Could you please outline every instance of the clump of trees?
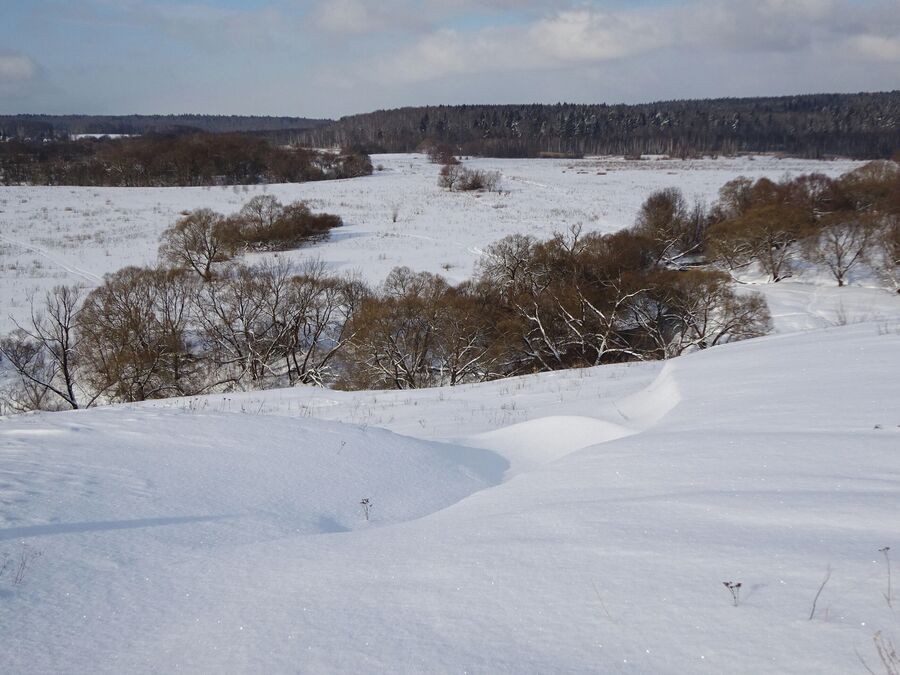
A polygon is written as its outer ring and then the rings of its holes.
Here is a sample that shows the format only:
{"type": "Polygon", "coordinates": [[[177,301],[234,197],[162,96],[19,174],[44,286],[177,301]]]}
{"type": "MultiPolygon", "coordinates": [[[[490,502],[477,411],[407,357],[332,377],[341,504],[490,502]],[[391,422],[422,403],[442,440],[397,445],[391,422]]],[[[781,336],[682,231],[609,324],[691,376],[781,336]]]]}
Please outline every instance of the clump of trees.
{"type": "Polygon", "coordinates": [[[513,360],[523,372],[595,365],[617,361],[665,358],[683,353],[687,349],[709,347],[729,340],[762,335],[770,329],[770,319],[764,301],[755,294],[736,294],[721,273],[702,270],[678,272],[661,267],[656,261],[654,243],[639,233],[625,231],[610,235],[584,234],[576,227],[543,243],[521,234],[505,238],[488,249],[478,278],[482,286],[499,290],[494,303],[505,313],[497,325],[514,326],[516,348],[513,360]]]}
{"type": "Polygon", "coordinates": [[[251,267],[238,264],[206,281],[184,270],[162,267],[148,268],[128,267],[105,277],[102,284],[88,293],[78,288],[59,286],[47,294],[42,310],[35,312],[30,322],[0,339],[0,352],[17,377],[3,393],[4,401],[14,411],[88,408],[98,402],[127,402],[221,391],[301,383],[325,385],[336,381],[335,358],[348,340],[348,321],[361,296],[368,291],[354,280],[329,277],[320,263],[310,263],[294,271],[285,262],[251,267]]]}
{"type": "Polygon", "coordinates": [[[296,241],[295,235],[319,236],[321,220],[302,204],[282,205],[270,196],[256,197],[230,218],[205,209],[189,213],[164,234],[158,268],[129,267],[109,275],[92,291],[62,285],[49,293],[27,322],[0,340],[0,353],[17,377],[3,397],[13,410],[80,408],[102,401],[116,402],[252,388],[309,384],[350,388],[414,388],[485,381],[527,373],[634,360],[662,359],[770,332],[771,319],[763,296],[734,286],[731,276],[753,265],[777,282],[802,263],[828,269],[840,286],[863,260],[896,287],[900,272],[900,166],[879,161],[835,179],[815,174],[780,181],[737,179],[723,186],[717,203],[689,205],[679,191],[670,188],[649,195],[633,227],[613,234],[585,233],[577,225],[544,241],[523,234],[507,236],[487,248],[473,279],[454,286],[438,275],[398,267],[375,289],[353,279],[332,276],[316,261],[295,270],[285,261],[248,266],[232,260],[238,249],[267,250],[296,241]]]}
{"type": "Polygon", "coordinates": [[[898,224],[900,217],[900,165],[891,161],[878,161],[867,164],[836,179],[819,174],[806,175],[777,182],[764,178],[754,181],[740,177],[722,187],[718,201],[705,216],[705,234],[697,250],[732,274],[755,267],[776,282],[792,275],[800,264],[827,270],[839,286],[845,286],[853,269],[867,264],[898,290],[898,224]]]}
{"type": "MultiPolygon", "coordinates": [[[[212,256],[176,267],[127,268],[106,276],[102,284],[88,293],[65,286],[52,291],[27,328],[19,328],[0,342],[0,350],[19,378],[5,398],[14,410],[76,408],[102,401],[132,401],[239,389],[310,384],[355,388],[413,388],[484,381],[525,373],[630,360],[658,359],[764,333],[771,327],[765,303],[755,294],[736,294],[723,273],[698,270],[681,273],[657,266],[650,241],[636,233],[582,235],[578,228],[544,242],[519,234],[494,243],[474,279],[454,287],[438,275],[397,268],[374,290],[353,279],[329,276],[321,263],[309,263],[296,271],[283,261],[250,267],[239,263],[208,268],[212,256]]],[[[182,220],[212,233],[219,221],[203,211],[182,220]]]]}
{"type": "Polygon", "coordinates": [[[338,153],[323,152],[306,148],[275,145],[262,138],[242,134],[170,133],[128,138],[89,138],[77,140],[13,140],[0,144],[0,184],[79,185],[135,187],[154,186],[190,186],[224,184],[254,184],[268,182],[299,182],[357,177],[371,174],[373,170],[369,155],[350,151],[338,153]]]}
{"type": "Polygon", "coordinates": [[[280,251],[296,248],[305,243],[326,238],[330,230],[343,224],[340,216],[324,213],[314,214],[304,202],[299,201],[284,205],[272,195],[259,195],[247,202],[238,213],[226,217],[209,209],[199,209],[188,212],[172,226],[163,232],[159,254],[161,261],[174,267],[194,272],[205,281],[212,280],[217,264],[228,262],[244,251],[280,251]]]}
{"type": "Polygon", "coordinates": [[[239,213],[225,220],[222,235],[226,246],[232,251],[244,249],[276,251],[295,248],[306,242],[325,238],[331,229],[342,226],[342,219],[336,215],[324,213],[314,214],[302,200],[283,206],[275,197],[268,195],[253,197],[239,213]]]}
{"type": "Polygon", "coordinates": [[[488,288],[470,281],[454,288],[439,276],[424,272],[416,273],[403,266],[392,271],[381,287],[366,294],[350,321],[349,331],[351,338],[341,356],[342,372],[338,386],[355,389],[376,388],[405,389],[483,381],[500,377],[516,369],[504,360],[511,356],[508,352],[509,336],[497,323],[501,318],[492,302],[495,298],[488,288]]]}

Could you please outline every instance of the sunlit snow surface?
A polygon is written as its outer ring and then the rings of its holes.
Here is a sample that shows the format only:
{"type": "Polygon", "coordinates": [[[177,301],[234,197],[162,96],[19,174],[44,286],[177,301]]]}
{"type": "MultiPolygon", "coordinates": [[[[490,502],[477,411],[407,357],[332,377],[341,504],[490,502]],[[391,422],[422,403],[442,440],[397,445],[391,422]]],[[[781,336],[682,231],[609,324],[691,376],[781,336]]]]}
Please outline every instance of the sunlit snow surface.
{"type": "MultiPolygon", "coordinates": [[[[193,398],[75,412],[0,418],[0,552],[16,563],[23,550],[40,551],[15,585],[9,568],[0,578],[0,673],[266,672],[271,673],[846,673],[882,670],[871,639],[878,630],[900,644],[896,594],[888,607],[885,548],[900,559],[900,317],[897,296],[870,288],[833,289],[821,280],[763,285],[780,333],[659,363],[617,365],[516,378],[484,385],[405,392],[341,392],[307,388],[193,398]],[[813,599],[829,567],[832,574],[809,621],[813,599]],[[737,608],[723,581],[743,584],[737,608]]],[[[496,214],[512,209],[542,236],[557,225],[543,221],[553,208],[607,211],[593,226],[613,229],[630,218],[645,195],[635,187],[590,200],[573,187],[616,175],[571,174],[565,162],[482,162],[528,181],[573,186],[569,197],[547,202],[529,187],[505,197],[429,194],[417,197],[422,219],[412,233],[445,238],[410,250],[411,238],[378,236],[393,229],[387,208],[394,197],[432,187],[434,166],[407,157],[375,159],[388,167],[380,176],[341,184],[268,188],[284,198],[315,194],[326,211],[346,200],[347,237],[318,246],[316,253],[338,267],[358,266],[372,279],[397,262],[437,270],[459,243],[458,273],[469,274],[476,248],[515,227],[496,214]],[[379,215],[353,221],[365,190],[379,215]],[[381,192],[378,180],[398,187],[381,192]]],[[[8,232],[13,202],[30,194],[63,216],[70,189],[4,188],[3,235],[34,247],[58,277],[2,277],[16,288],[92,275],[151,258],[159,228],[152,204],[165,197],[164,213],[203,204],[235,209],[245,196],[217,190],[98,191],[96,220],[110,232],[116,208],[133,208],[131,226],[107,256],[95,242],[45,245],[70,230],[44,232],[27,219],[8,232]]],[[[643,187],[672,184],[711,196],[729,173],[702,168],[677,175],[647,173],[643,187]]],[[[794,163],[767,160],[775,177],[794,163]]],[[[617,179],[637,181],[641,170],[622,169],[617,179]]],[[[40,220],[40,208],[14,206],[40,220]]],[[[741,159],[746,174],[760,164],[741,159]]]]}

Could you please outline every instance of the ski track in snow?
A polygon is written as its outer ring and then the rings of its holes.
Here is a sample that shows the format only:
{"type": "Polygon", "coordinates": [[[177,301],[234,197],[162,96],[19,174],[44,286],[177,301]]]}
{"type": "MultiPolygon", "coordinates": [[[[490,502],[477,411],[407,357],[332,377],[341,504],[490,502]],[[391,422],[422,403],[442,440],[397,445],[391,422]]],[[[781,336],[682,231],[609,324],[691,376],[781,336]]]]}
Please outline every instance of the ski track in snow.
{"type": "Polygon", "coordinates": [[[45,249],[13,239],[0,233],[0,240],[12,245],[37,254],[44,258],[56,266],[75,276],[80,278],[93,284],[100,283],[103,279],[99,276],[75,266],[68,265],[46,251],[45,249]]]}

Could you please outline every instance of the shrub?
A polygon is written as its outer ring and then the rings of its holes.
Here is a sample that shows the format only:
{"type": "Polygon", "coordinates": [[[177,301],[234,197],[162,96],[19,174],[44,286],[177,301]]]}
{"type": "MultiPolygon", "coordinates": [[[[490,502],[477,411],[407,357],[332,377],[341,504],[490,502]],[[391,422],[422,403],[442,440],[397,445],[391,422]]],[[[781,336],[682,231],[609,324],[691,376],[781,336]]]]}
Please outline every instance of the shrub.
{"type": "Polygon", "coordinates": [[[427,148],[427,155],[432,163],[444,165],[452,165],[459,164],[459,160],[457,159],[453,148],[446,144],[433,144],[427,148]]]}
{"type": "Polygon", "coordinates": [[[253,197],[238,213],[220,224],[218,231],[226,247],[233,253],[245,248],[258,251],[277,251],[293,249],[309,241],[321,240],[326,237],[331,229],[342,226],[342,219],[338,216],[326,213],[314,214],[305,203],[300,201],[283,206],[277,199],[269,195],[253,197]]]}
{"type": "Polygon", "coordinates": [[[501,175],[498,171],[486,171],[466,169],[457,164],[445,164],[440,171],[438,185],[453,191],[475,191],[484,190],[490,192],[496,191],[499,187],[501,175]]]}

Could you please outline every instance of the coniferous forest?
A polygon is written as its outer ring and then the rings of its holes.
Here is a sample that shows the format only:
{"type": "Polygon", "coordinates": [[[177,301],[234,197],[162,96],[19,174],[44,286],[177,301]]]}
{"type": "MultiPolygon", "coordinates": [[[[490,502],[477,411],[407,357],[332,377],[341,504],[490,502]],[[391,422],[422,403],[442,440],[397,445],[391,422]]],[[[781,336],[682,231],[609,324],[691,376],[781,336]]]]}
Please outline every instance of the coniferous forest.
{"type": "Polygon", "coordinates": [[[729,154],[741,152],[777,152],[814,159],[834,155],[871,159],[889,157],[900,148],[900,90],[885,93],[831,94],[781,97],[674,101],[635,105],[578,104],[532,105],[468,105],[403,108],[345,117],[332,124],[304,131],[300,137],[311,145],[359,146],[371,152],[399,152],[416,150],[423,142],[450,143],[463,153],[493,156],[531,157],[561,153],[565,155],[604,154],[625,155],[658,154],[687,157],[703,154],[729,154]]]}

